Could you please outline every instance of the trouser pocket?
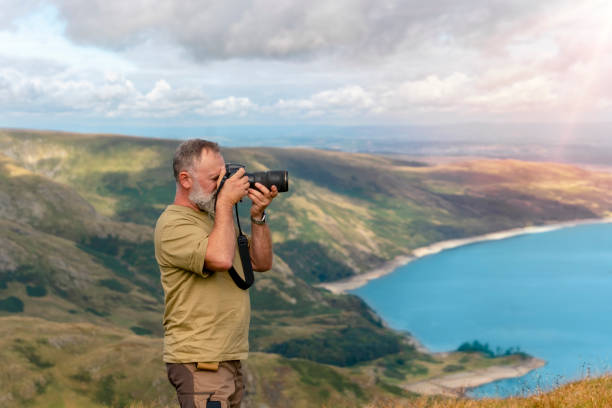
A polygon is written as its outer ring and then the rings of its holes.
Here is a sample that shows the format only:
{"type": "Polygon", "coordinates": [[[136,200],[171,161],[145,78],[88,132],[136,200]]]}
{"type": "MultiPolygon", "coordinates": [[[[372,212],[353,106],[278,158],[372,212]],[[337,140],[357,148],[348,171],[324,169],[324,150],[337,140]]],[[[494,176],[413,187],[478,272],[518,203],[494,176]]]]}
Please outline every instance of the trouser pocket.
{"type": "Polygon", "coordinates": [[[177,393],[178,398],[179,402],[181,408],[222,408],[222,404],[218,401],[211,401],[210,398],[213,393],[207,392],[196,392],[192,393],[177,393]]]}

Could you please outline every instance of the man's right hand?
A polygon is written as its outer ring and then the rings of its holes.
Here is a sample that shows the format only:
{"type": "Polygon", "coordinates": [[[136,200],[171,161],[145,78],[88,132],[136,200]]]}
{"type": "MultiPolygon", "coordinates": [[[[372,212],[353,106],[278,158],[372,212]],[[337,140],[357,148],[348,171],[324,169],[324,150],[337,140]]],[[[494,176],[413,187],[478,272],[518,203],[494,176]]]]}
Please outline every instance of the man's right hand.
{"type": "MultiPolygon", "coordinates": [[[[227,179],[218,194],[216,207],[227,206],[232,207],[242,199],[248,192],[250,184],[244,168],[240,168],[234,175],[227,179]]],[[[220,177],[222,180],[224,173],[220,177]]]]}

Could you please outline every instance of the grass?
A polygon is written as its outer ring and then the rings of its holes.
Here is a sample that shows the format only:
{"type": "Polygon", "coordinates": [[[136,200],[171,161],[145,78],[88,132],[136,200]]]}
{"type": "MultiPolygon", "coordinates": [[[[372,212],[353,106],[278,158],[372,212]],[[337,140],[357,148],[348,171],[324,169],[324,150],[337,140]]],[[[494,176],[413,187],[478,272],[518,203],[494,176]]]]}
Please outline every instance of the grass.
{"type": "MultiPolygon", "coordinates": [[[[381,385],[392,394],[397,394],[397,397],[384,397],[378,398],[371,402],[354,405],[369,408],[609,408],[612,404],[612,375],[606,375],[599,378],[588,378],[562,386],[555,390],[545,393],[541,392],[529,397],[475,400],[465,399],[453,399],[437,397],[420,397],[407,393],[400,388],[389,385],[381,385]]],[[[166,408],[169,406],[140,402],[132,402],[127,407],[132,408],[166,408]]],[[[329,408],[338,406],[334,404],[324,403],[322,404],[311,404],[310,407],[322,407],[329,408]]]]}
{"type": "Polygon", "coordinates": [[[173,402],[175,397],[174,392],[166,378],[161,356],[161,339],[138,336],[127,330],[108,326],[101,326],[85,323],[56,323],[29,317],[2,317],[0,327],[0,356],[4,362],[0,369],[0,406],[49,407],[81,407],[126,406],[133,400],[141,400],[147,403],[158,401],[173,402]],[[76,394],[80,402],[75,405],[69,402],[76,394]],[[8,405],[2,405],[2,401],[13,401],[8,405]]]}
{"type": "Polygon", "coordinates": [[[489,398],[480,400],[443,398],[439,397],[420,397],[408,399],[380,398],[367,405],[368,408],[488,408],[609,408],[612,404],[612,375],[608,374],[598,378],[586,378],[582,380],[566,384],[550,392],[538,392],[534,395],[527,397],[515,397],[503,399],[493,399],[489,398]]]}

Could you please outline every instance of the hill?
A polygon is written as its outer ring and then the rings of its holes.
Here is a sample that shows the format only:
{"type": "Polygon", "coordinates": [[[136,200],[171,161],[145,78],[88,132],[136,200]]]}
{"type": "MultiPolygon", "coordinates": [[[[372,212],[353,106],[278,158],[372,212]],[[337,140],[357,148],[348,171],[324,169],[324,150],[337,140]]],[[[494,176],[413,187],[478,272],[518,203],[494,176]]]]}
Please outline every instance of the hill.
{"type": "MultiPolygon", "coordinates": [[[[165,367],[161,361],[162,339],[137,335],[128,330],[110,324],[74,323],[60,323],[34,317],[6,316],[0,318],[0,355],[4,362],[0,369],[0,407],[82,407],[127,406],[138,401],[149,407],[162,407],[175,406],[175,392],[166,379],[165,367]]],[[[424,378],[429,374],[438,375],[449,365],[455,365],[460,358],[467,368],[481,367],[489,364],[510,364],[516,362],[518,356],[510,356],[492,361],[479,354],[458,353],[445,360],[429,356],[420,361],[406,353],[399,353],[365,364],[343,367],[295,358],[285,358],[277,354],[254,352],[246,362],[249,386],[245,404],[249,407],[308,407],[317,406],[352,407],[364,405],[374,397],[387,400],[392,396],[410,397],[414,395],[395,384],[402,375],[424,378]]]]}
{"type": "MultiPolygon", "coordinates": [[[[251,294],[254,309],[250,337],[253,354],[248,370],[256,381],[249,400],[282,407],[288,392],[305,386],[304,401],[316,394],[318,402],[343,401],[354,407],[378,395],[407,395],[400,387],[403,382],[423,379],[462,359],[458,353],[442,358],[418,352],[407,335],[390,331],[363,301],[352,295],[337,295],[312,287],[312,283],[332,281],[367,271],[411,250],[433,242],[533,224],[609,216],[612,210],[612,176],[566,165],[505,160],[483,160],[436,166],[378,156],[299,149],[223,149],[226,161],[246,163],[249,170],[289,169],[290,192],[280,195],[270,211],[276,258],[273,271],[259,275],[251,294]],[[317,373],[328,373],[334,386],[325,386],[317,373]]],[[[27,344],[7,343],[8,359],[16,366],[44,361],[30,356],[50,351],[33,326],[68,332],[81,330],[83,322],[115,334],[92,349],[84,342],[82,353],[92,352],[99,359],[121,339],[142,340],[151,362],[160,354],[156,341],[161,334],[162,295],[152,249],[152,228],[157,217],[174,196],[174,185],[170,170],[172,153],[179,142],[116,136],[23,131],[0,131],[0,315],[16,324],[29,316],[43,320],[20,329],[27,344]]],[[[59,363],[51,377],[58,379],[58,389],[79,391],[75,382],[60,379],[73,374],[59,363]]],[[[463,365],[461,369],[512,362],[482,358],[463,365]]],[[[122,390],[121,369],[108,374],[118,390],[122,390]]],[[[90,401],[95,401],[95,389],[87,388],[90,401]]],[[[118,393],[116,404],[132,394],[118,393]]],[[[37,392],[24,400],[36,404],[37,392]]],[[[139,366],[155,373],[153,366],[139,366]]]]}

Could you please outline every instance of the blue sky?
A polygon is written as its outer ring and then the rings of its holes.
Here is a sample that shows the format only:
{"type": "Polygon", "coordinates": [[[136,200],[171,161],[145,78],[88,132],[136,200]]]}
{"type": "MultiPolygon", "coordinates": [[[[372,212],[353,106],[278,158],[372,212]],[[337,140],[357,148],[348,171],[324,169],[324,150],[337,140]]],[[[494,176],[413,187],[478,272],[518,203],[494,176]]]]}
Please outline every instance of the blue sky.
{"type": "Polygon", "coordinates": [[[245,125],[354,124],[444,124],[474,122],[603,122],[612,117],[612,2],[600,0],[570,1],[476,0],[472,1],[314,0],[307,2],[276,0],[209,0],[128,1],[102,0],[0,0],[0,126],[101,131],[160,126],[185,127],[245,125]]]}

